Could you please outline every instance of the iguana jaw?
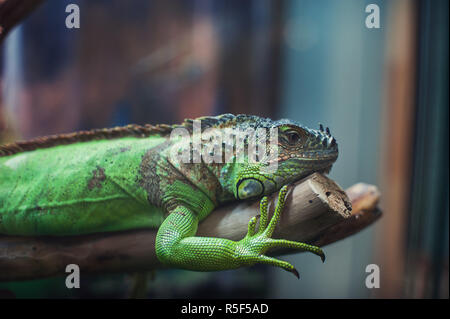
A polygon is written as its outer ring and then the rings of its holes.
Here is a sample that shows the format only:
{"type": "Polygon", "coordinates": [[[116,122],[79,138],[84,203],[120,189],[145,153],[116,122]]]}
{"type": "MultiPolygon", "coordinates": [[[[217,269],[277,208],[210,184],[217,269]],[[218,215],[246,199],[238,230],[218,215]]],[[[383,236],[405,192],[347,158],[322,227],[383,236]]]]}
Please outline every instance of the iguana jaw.
{"type": "Polygon", "coordinates": [[[307,162],[307,164],[303,161],[299,161],[298,166],[296,171],[292,173],[288,172],[283,172],[282,166],[279,173],[275,174],[281,177],[277,179],[276,190],[278,190],[282,185],[293,183],[302,179],[316,172],[323,174],[327,174],[331,171],[333,163],[334,163],[335,159],[325,161],[318,161],[317,163],[307,162]],[[302,166],[307,165],[309,166],[302,166]]]}
{"type": "Polygon", "coordinates": [[[270,194],[278,190],[281,186],[292,183],[302,179],[315,172],[318,172],[323,174],[327,174],[331,171],[332,163],[326,167],[322,169],[312,171],[312,170],[305,171],[301,174],[291,175],[279,174],[281,175],[274,174],[273,178],[266,178],[262,175],[258,177],[257,176],[242,178],[237,183],[235,188],[234,195],[238,200],[247,199],[261,196],[270,194]]]}

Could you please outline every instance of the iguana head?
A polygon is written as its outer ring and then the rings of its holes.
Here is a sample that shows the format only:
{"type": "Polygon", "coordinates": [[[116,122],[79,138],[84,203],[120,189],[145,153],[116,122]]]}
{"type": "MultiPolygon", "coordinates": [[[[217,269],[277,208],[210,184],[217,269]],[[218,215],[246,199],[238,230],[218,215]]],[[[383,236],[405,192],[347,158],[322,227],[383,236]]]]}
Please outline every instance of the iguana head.
{"type": "Polygon", "coordinates": [[[276,149],[275,156],[267,156],[266,160],[256,163],[248,161],[247,156],[243,162],[225,163],[220,172],[219,180],[223,188],[234,195],[238,199],[246,199],[270,194],[278,190],[284,185],[294,182],[315,172],[328,173],[338,156],[338,146],[336,140],[332,137],[328,128],[324,129],[321,124],[318,130],[310,129],[295,122],[287,119],[276,121],[255,116],[241,115],[233,116],[228,114],[221,117],[231,117],[225,126],[245,129],[249,128],[254,129],[263,128],[276,130],[278,136],[275,143],[269,144],[276,149]],[[276,170],[267,170],[268,165],[276,164],[276,170]]]}

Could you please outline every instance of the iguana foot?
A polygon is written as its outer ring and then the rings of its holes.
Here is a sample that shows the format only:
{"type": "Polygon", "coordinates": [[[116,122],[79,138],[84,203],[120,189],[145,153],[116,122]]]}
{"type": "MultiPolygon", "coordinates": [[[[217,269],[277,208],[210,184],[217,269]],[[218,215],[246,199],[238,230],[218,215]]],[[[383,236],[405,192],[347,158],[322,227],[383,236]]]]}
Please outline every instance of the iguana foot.
{"type": "Polygon", "coordinates": [[[238,242],[238,246],[237,253],[239,254],[238,258],[241,259],[243,265],[247,264],[262,263],[280,267],[292,273],[299,279],[298,271],[288,262],[264,255],[267,250],[271,248],[293,248],[311,252],[321,257],[324,263],[325,256],[322,250],[318,247],[299,242],[292,241],[281,239],[272,239],[271,237],[280,218],[285,202],[288,186],[283,186],[279,192],[278,201],[273,216],[268,223],[268,198],[264,197],[260,203],[260,211],[261,215],[253,217],[249,222],[248,227],[248,232],[245,238],[238,242]],[[256,223],[259,217],[259,228],[256,232],[256,223]]]}

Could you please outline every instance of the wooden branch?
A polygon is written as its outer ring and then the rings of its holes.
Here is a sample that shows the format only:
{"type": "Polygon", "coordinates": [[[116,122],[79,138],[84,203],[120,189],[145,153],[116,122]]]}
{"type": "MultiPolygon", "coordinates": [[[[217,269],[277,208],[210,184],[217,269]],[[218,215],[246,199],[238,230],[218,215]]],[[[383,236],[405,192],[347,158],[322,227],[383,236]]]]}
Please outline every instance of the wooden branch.
{"type": "Polygon", "coordinates": [[[350,217],[330,227],[310,242],[321,247],[346,238],[364,229],[381,217],[382,213],[377,206],[381,195],[376,186],[366,184],[362,183],[358,183],[347,189],[346,192],[352,204],[352,213],[350,217]]]}
{"type": "MultiPolygon", "coordinates": [[[[24,237],[0,236],[0,281],[24,280],[64,274],[66,264],[77,264],[83,273],[116,272],[132,272],[153,269],[162,267],[156,257],[154,249],[156,230],[135,230],[131,231],[66,237],[24,237]]],[[[347,191],[349,196],[331,180],[316,173],[297,183],[289,192],[285,209],[273,237],[299,241],[322,246],[347,237],[366,227],[382,215],[376,207],[379,197],[376,187],[364,184],[357,184],[347,191]],[[352,211],[350,202],[354,205],[352,211]]],[[[218,237],[239,240],[245,236],[249,219],[259,213],[259,202],[251,203],[245,202],[220,208],[204,220],[199,226],[198,235],[218,237]]],[[[294,251],[276,250],[271,252],[272,256],[294,251]]],[[[270,206],[272,212],[277,193],[270,197],[270,206]]]]}
{"type": "Polygon", "coordinates": [[[34,10],[44,1],[42,0],[0,0],[0,45],[10,30],[15,26],[21,22],[34,10]]]}

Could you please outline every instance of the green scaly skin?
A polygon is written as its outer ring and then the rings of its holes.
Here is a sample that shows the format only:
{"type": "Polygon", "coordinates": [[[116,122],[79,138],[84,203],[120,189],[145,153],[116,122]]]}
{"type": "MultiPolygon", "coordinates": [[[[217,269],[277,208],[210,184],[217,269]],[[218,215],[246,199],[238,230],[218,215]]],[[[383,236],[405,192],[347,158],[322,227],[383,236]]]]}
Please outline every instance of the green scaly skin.
{"type": "MultiPolygon", "coordinates": [[[[313,130],[289,120],[274,121],[254,116],[225,114],[220,116],[200,118],[203,129],[210,128],[221,130],[228,128],[276,128],[278,132],[278,170],[274,173],[265,173],[261,169],[266,163],[224,163],[182,163],[171,160],[171,147],[181,139],[170,139],[170,133],[174,127],[186,128],[192,133],[192,119],[177,126],[141,127],[132,125],[127,127],[58,137],[21,143],[0,147],[0,234],[33,236],[44,235],[62,236],[145,228],[158,228],[155,248],[158,259],[168,266],[200,271],[213,271],[231,269],[262,263],[278,266],[299,276],[294,267],[289,263],[264,255],[267,250],[276,247],[287,247],[311,252],[320,256],[324,261],[324,254],[320,248],[297,242],[271,238],[283,208],[288,185],[314,172],[328,171],[337,157],[338,151],[336,142],[327,129],[313,130]],[[257,218],[252,218],[249,222],[247,235],[240,241],[196,236],[198,224],[218,206],[231,201],[262,198],[259,230],[255,230],[257,218]],[[267,195],[280,190],[274,215],[269,222],[267,215],[267,195]]],[[[225,141],[221,147],[226,148],[225,141]]]]}

